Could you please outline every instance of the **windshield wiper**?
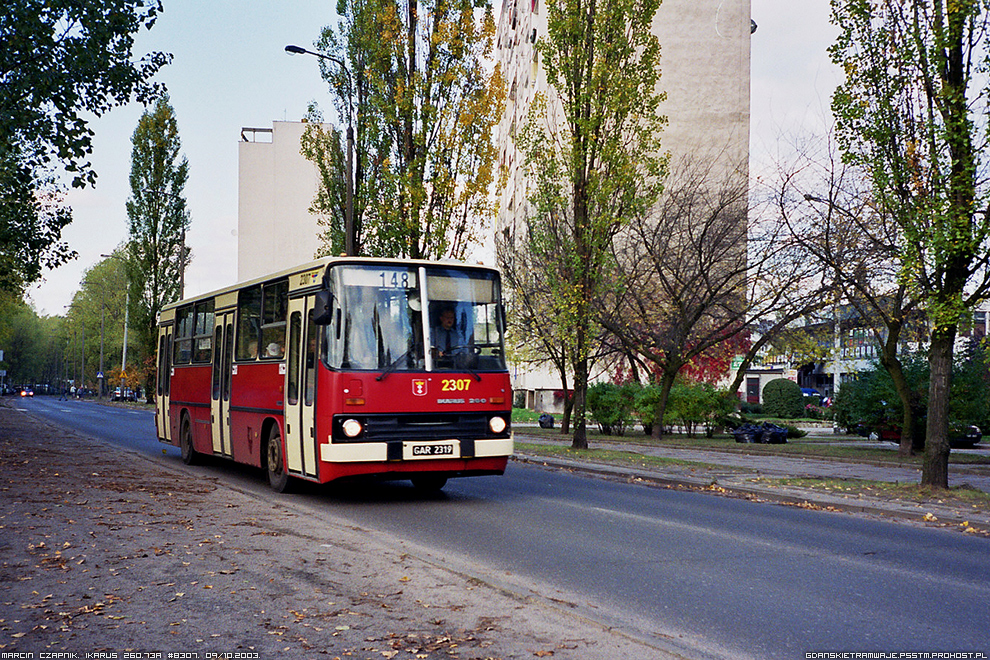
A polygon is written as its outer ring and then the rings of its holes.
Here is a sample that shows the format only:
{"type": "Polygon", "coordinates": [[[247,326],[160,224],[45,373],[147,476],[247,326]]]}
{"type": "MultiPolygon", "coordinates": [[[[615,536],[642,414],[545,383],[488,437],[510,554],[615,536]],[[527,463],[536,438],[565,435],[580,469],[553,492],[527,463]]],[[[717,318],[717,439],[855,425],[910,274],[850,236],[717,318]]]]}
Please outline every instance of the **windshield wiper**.
{"type": "Polygon", "coordinates": [[[412,352],[412,348],[401,355],[376,377],[376,381],[382,381],[385,377],[396,369],[403,360],[407,359],[412,352]]]}

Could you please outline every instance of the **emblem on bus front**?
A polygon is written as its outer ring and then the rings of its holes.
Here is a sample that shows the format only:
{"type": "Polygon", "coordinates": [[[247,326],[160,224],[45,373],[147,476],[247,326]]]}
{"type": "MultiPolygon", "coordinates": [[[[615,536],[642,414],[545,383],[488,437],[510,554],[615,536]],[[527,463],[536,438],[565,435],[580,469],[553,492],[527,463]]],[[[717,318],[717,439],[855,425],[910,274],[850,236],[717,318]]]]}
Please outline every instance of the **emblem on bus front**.
{"type": "Polygon", "coordinates": [[[414,396],[425,396],[427,393],[427,383],[426,379],[414,379],[412,382],[412,388],[414,396]]]}

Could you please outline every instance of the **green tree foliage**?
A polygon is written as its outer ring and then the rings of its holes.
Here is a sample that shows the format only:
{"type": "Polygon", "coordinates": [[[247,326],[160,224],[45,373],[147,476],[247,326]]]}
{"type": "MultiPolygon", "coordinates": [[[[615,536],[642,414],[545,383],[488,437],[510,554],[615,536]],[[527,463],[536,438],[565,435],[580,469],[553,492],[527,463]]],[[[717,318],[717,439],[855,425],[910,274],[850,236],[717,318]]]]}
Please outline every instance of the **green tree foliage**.
{"type": "MultiPolygon", "coordinates": [[[[115,256],[99,261],[85,272],[65,318],[66,327],[74,330],[86,339],[81,354],[84,361],[85,386],[95,389],[100,385],[97,376],[101,368],[105,374],[104,386],[114,387],[118,382],[123,351],[123,329],[127,316],[125,312],[128,281],[125,258],[121,250],[115,256]],[[101,340],[103,358],[101,364],[101,340]]],[[[139,351],[135,351],[133,346],[128,346],[128,363],[132,368],[140,358],[139,351]]]]}
{"type": "Polygon", "coordinates": [[[71,221],[71,212],[63,206],[56,171],[62,167],[71,177],[72,185],[79,187],[95,182],[96,175],[87,159],[92,150],[91,119],[135,98],[145,103],[161,90],[149,80],[171,57],[157,52],[136,60],[132,53],[134,32],[153,26],[162,4],[143,0],[47,0],[24,0],[6,4],[0,14],[0,211],[0,287],[15,291],[40,278],[43,269],[57,266],[76,255],[60,240],[62,228],[71,221]]]}
{"type": "MultiPolygon", "coordinates": [[[[337,5],[342,18],[339,31],[326,27],[316,46],[346,64],[346,70],[333,61],[321,60],[324,78],[328,81],[339,117],[353,117],[355,148],[354,214],[360,255],[421,258],[463,257],[469,244],[495,213],[489,189],[494,181],[496,153],[490,135],[504,108],[505,84],[498,69],[491,73],[485,66],[493,47],[495,27],[490,5],[468,0],[351,0],[337,5]]],[[[302,153],[318,165],[322,184],[311,210],[320,215],[324,227],[322,254],[341,252],[345,211],[346,155],[343,130],[326,130],[314,123],[304,136],[302,153]]],[[[321,118],[311,110],[311,119],[321,118]]]]}
{"type": "Polygon", "coordinates": [[[19,292],[0,292],[0,346],[4,351],[4,359],[0,364],[0,369],[7,370],[7,376],[3,381],[8,385],[43,385],[60,386],[66,371],[66,360],[70,355],[70,346],[61,317],[39,317],[33,309],[22,301],[19,292]]]}
{"type": "Polygon", "coordinates": [[[21,292],[24,287],[40,279],[44,269],[52,269],[77,256],[61,238],[61,230],[71,222],[71,209],[62,206],[62,193],[51,175],[39,173],[26,162],[21,148],[5,149],[0,145],[0,291],[21,292]]]}
{"type": "Polygon", "coordinates": [[[138,334],[138,343],[145,356],[155,352],[157,312],[166,304],[181,298],[180,283],[188,254],[183,244],[184,233],[190,226],[190,217],[183,194],[188,175],[188,161],[180,152],[181,146],[175,114],[166,96],[157,101],[152,110],[143,114],[132,137],[132,158],[130,178],[131,194],[126,204],[128,217],[129,239],[126,249],[126,259],[130,290],[131,322],[138,334]]]}
{"type": "Polygon", "coordinates": [[[987,166],[985,103],[988,92],[987,34],[990,27],[990,7],[981,0],[919,0],[909,3],[892,0],[832,0],[832,16],[841,33],[830,51],[833,61],[844,69],[845,81],[834,94],[833,105],[840,147],[846,161],[862,168],[870,179],[875,205],[900,226],[901,280],[918,293],[932,326],[926,450],[921,483],[942,488],[948,486],[948,416],[953,346],[958,323],[964,312],[985,295],[988,287],[986,263],[990,219],[985,212],[989,187],[982,178],[987,166]]]}
{"type": "MultiPolygon", "coordinates": [[[[856,379],[843,384],[833,404],[833,410],[836,421],[843,428],[868,431],[899,428],[903,415],[900,401],[889,373],[878,364],[859,373],[856,379]]],[[[950,429],[975,424],[986,433],[990,427],[990,363],[986,346],[973,342],[954,357],[950,403],[948,413],[950,429]]],[[[911,393],[911,404],[917,416],[924,416],[927,405],[930,371],[927,357],[921,353],[911,353],[902,357],[905,378],[911,393]]],[[[913,440],[919,449],[925,439],[924,426],[916,428],[913,440]]]]}
{"type": "Polygon", "coordinates": [[[803,394],[797,383],[787,379],[780,378],[768,382],[764,387],[762,392],[763,406],[764,413],[769,416],[784,419],[793,419],[803,417],[805,410],[805,403],[803,394]]]}
{"type": "Polygon", "coordinates": [[[558,324],[566,332],[575,390],[573,447],[586,448],[586,397],[591,357],[597,334],[592,301],[601,296],[610,263],[610,244],[619,229],[633,217],[644,215],[659,197],[666,160],[660,149],[660,137],[665,120],[658,111],[663,97],[656,88],[659,77],[659,43],[650,28],[660,0],[570,0],[546,5],[548,30],[536,45],[551,93],[536,98],[519,139],[531,183],[531,210],[525,241],[533,263],[540,265],[539,277],[550,284],[553,309],[545,322],[558,324]]]}

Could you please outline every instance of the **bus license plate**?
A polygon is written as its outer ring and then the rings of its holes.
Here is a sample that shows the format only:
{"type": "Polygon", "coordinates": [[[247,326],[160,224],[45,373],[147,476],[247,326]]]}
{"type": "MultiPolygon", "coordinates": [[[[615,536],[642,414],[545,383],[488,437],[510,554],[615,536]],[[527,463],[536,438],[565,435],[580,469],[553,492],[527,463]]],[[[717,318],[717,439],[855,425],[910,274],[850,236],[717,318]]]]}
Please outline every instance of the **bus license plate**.
{"type": "Polygon", "coordinates": [[[404,458],[409,459],[419,459],[443,457],[456,457],[458,453],[454,443],[432,443],[428,444],[412,443],[407,444],[404,458]]]}

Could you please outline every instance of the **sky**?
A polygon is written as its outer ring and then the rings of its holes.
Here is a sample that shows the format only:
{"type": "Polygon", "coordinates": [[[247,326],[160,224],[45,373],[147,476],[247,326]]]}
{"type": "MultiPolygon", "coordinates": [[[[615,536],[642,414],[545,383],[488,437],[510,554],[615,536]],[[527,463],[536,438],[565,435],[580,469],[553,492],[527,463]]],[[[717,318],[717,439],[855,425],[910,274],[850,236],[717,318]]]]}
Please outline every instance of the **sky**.
{"type": "MultiPolygon", "coordinates": [[[[185,193],[192,223],[186,239],[194,257],[186,273],[187,297],[232,284],[236,281],[237,211],[237,145],[242,127],[270,128],[273,121],[299,121],[311,101],[319,102],[328,120],[333,119],[326,87],[319,74],[318,60],[310,56],[289,56],[283,48],[290,43],[311,49],[323,27],[335,23],[334,3],[311,0],[164,0],[164,11],[151,31],[142,31],[136,38],[135,54],[160,50],[173,54],[173,61],[154,78],[166,85],[177,117],[182,149],[191,166],[185,193]]],[[[754,166],[771,158],[782,136],[823,133],[829,117],[829,98],[839,78],[825,51],[837,33],[828,21],[828,0],[751,0],[751,14],[758,26],[751,45],[751,161],[754,166]]],[[[92,121],[94,151],[91,160],[99,178],[95,187],[68,193],[67,202],[73,207],[73,222],[63,232],[63,238],[79,255],[78,259],[47,273],[43,282],[30,288],[28,297],[40,315],[62,315],[77,289],[85,271],[124,242],[127,236],[126,202],[129,192],[131,137],[144,108],[133,102],[92,121]]]]}

